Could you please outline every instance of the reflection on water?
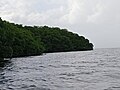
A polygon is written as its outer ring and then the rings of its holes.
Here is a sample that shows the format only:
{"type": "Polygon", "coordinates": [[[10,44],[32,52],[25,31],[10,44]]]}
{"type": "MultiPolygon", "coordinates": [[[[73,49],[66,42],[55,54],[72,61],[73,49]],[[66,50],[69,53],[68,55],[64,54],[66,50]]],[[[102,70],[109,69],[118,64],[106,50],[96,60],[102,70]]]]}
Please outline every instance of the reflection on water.
{"type": "MultiPolygon", "coordinates": [[[[0,86],[4,87],[1,85],[6,84],[6,81],[9,81],[4,77],[5,73],[4,71],[11,62],[9,61],[11,60],[6,60],[0,59],[0,86]]],[[[3,90],[2,87],[0,90],[3,90]]],[[[7,89],[7,88],[6,87],[6,89],[7,89]]]]}
{"type": "Polygon", "coordinates": [[[84,52],[84,51],[79,52],[75,52],[55,53],[51,53],[41,56],[22,58],[15,58],[11,60],[8,61],[10,62],[1,62],[0,67],[0,90],[120,90],[120,49],[97,49],[93,51],[88,51],[84,52]]]}
{"type": "Polygon", "coordinates": [[[0,69],[1,69],[5,67],[9,64],[10,64],[10,60],[8,59],[9,60],[0,59],[0,69]]]}

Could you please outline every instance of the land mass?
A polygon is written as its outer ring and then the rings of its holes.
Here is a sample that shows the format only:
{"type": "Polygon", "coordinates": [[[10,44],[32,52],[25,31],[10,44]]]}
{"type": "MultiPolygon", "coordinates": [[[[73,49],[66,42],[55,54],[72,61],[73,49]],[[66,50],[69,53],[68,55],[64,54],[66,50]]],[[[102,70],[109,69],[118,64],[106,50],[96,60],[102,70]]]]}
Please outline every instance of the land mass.
{"type": "Polygon", "coordinates": [[[0,58],[6,58],[19,57],[35,55],[41,55],[42,53],[55,52],[59,52],[74,51],[78,51],[93,50],[93,44],[89,42],[90,41],[83,36],[79,36],[78,34],[71,32],[66,29],[61,29],[57,27],[39,26],[24,26],[20,24],[11,23],[7,21],[4,20],[4,22],[0,17],[0,58]]]}

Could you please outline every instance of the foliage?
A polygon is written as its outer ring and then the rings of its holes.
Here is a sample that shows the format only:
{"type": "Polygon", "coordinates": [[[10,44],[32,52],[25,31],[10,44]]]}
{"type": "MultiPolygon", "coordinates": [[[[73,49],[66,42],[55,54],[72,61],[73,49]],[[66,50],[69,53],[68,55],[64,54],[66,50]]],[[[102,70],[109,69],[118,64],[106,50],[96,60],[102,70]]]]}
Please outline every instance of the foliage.
{"type": "Polygon", "coordinates": [[[92,50],[93,48],[93,44],[88,42],[90,41],[82,36],[78,36],[80,35],[67,31],[69,30],[63,29],[62,29],[55,27],[50,28],[52,27],[45,26],[41,27],[37,26],[31,27],[33,26],[24,26],[12,23],[10,23],[6,21],[3,21],[0,17],[0,57],[3,58],[7,58],[25,56],[35,55],[39,55],[45,52],[54,52],[71,51],[75,51],[88,50],[92,50]]]}
{"type": "Polygon", "coordinates": [[[39,41],[35,38],[33,36],[31,32],[30,31],[18,28],[17,25],[4,21],[0,21],[0,57],[4,58],[13,57],[27,56],[31,55],[42,54],[44,50],[44,47],[42,45],[42,41],[41,43],[39,39],[39,41]]]}

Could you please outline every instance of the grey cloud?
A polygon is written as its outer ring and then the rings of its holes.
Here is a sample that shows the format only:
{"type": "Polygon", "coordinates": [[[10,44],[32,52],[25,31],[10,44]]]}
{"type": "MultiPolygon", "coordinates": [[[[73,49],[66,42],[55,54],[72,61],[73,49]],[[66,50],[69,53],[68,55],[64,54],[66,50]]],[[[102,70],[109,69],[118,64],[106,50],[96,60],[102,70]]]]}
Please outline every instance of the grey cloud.
{"type": "Polygon", "coordinates": [[[90,39],[95,45],[97,47],[118,47],[120,44],[119,40],[120,38],[119,33],[120,33],[119,29],[120,29],[119,23],[120,25],[120,5],[119,7],[120,0],[56,0],[58,1],[54,0],[0,0],[0,15],[3,19],[11,21],[17,23],[22,23],[26,25],[41,25],[58,26],[62,28],[67,28],[72,31],[75,32],[79,33],[80,35],[84,35],[90,39]]]}

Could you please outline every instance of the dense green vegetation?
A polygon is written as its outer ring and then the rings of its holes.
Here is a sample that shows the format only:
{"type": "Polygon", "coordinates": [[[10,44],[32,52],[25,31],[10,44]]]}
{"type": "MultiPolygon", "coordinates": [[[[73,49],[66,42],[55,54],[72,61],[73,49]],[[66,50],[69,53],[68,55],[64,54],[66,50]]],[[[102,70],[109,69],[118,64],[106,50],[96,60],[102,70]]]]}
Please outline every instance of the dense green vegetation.
{"type": "Polygon", "coordinates": [[[3,21],[0,17],[0,58],[8,58],[24,56],[37,55],[39,55],[43,53],[52,52],[72,51],[90,50],[94,49],[93,48],[93,44],[89,42],[89,40],[84,38],[83,36],[79,36],[79,35],[68,31],[65,29],[61,29],[56,27],[55,29],[53,26],[53,28],[46,26],[41,27],[37,26],[31,27],[33,26],[24,26],[12,23],[10,23],[6,21],[3,21]]]}

